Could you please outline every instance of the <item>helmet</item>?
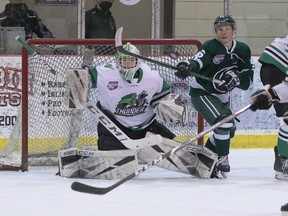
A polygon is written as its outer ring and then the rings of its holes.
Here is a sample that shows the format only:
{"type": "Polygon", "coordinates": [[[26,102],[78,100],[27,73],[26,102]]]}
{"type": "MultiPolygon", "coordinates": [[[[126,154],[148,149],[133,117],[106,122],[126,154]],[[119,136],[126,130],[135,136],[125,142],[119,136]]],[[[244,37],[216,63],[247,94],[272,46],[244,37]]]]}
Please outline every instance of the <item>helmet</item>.
{"type": "Polygon", "coordinates": [[[225,15],[223,16],[219,16],[215,19],[214,23],[214,27],[215,29],[220,26],[227,25],[232,27],[232,29],[235,29],[236,28],[236,24],[234,19],[230,16],[229,15],[225,15]]]}
{"type": "MultiPolygon", "coordinates": [[[[125,80],[129,81],[132,80],[137,70],[139,69],[140,61],[139,59],[132,56],[130,56],[120,52],[117,52],[116,55],[116,65],[120,72],[123,76],[125,80]]],[[[140,54],[139,50],[135,46],[128,42],[124,45],[123,46],[124,49],[132,53],[140,55],[140,54]]]]}

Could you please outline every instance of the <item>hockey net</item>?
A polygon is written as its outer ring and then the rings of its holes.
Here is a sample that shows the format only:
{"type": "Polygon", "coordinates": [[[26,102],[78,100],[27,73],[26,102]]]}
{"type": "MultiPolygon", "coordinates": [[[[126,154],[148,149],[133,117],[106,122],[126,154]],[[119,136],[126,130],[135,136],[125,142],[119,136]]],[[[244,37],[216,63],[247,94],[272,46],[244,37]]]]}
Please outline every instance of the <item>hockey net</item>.
{"type": "MultiPolygon", "coordinates": [[[[114,44],[114,40],[99,39],[95,40],[87,39],[32,39],[27,42],[38,55],[29,54],[25,48],[22,52],[22,100],[14,127],[8,140],[0,150],[0,170],[27,170],[29,165],[49,165],[59,150],[74,147],[97,146],[97,120],[89,111],[69,110],[63,103],[65,91],[66,77],[66,69],[73,68],[81,68],[87,59],[86,52],[88,48],[93,50],[92,60],[94,65],[99,65],[114,61],[116,50],[114,44]],[[55,70],[56,74],[51,73],[51,69],[55,70]]],[[[156,39],[131,39],[129,40],[123,40],[123,44],[129,41],[136,46],[140,51],[141,55],[172,65],[183,59],[191,58],[202,44],[196,40],[156,39]],[[174,57],[177,52],[177,59],[171,57],[171,53],[174,57]]],[[[188,102],[188,123],[184,126],[169,124],[165,125],[177,135],[176,141],[186,142],[198,133],[203,130],[203,120],[194,109],[191,104],[189,94],[189,85],[190,79],[181,80],[176,77],[173,70],[159,65],[146,62],[153,69],[158,70],[163,77],[170,83],[172,92],[181,94],[188,102]]],[[[96,90],[91,90],[89,98],[90,101],[97,101],[98,95],[96,90]]],[[[198,140],[199,144],[204,140],[198,140]]]]}

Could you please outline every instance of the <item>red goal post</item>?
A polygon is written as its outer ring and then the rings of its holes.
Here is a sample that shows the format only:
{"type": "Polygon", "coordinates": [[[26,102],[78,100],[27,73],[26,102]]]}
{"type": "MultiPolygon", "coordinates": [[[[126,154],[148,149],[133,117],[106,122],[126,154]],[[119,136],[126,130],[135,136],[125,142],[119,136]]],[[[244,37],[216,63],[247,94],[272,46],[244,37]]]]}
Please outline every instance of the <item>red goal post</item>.
{"type": "MultiPolygon", "coordinates": [[[[57,152],[62,149],[74,147],[80,148],[87,146],[97,147],[97,120],[86,110],[83,111],[67,109],[63,102],[65,91],[66,69],[71,68],[81,68],[85,55],[87,49],[93,50],[93,55],[92,60],[94,65],[100,65],[114,61],[116,50],[114,45],[115,41],[111,39],[31,39],[26,42],[37,54],[31,55],[24,47],[22,51],[22,107],[19,111],[16,122],[12,130],[10,138],[0,151],[0,170],[20,170],[25,171],[28,169],[28,165],[33,164],[32,158],[36,159],[36,165],[45,164],[53,157],[57,156],[57,152]],[[51,73],[51,68],[56,71],[56,74],[51,73]]],[[[190,58],[195,55],[202,44],[198,40],[158,39],[125,39],[122,44],[129,42],[136,45],[142,55],[167,64],[174,65],[180,60],[190,58]],[[170,53],[178,55],[177,59],[171,58],[170,53]]],[[[183,80],[176,78],[173,70],[159,65],[146,62],[153,70],[158,70],[163,77],[170,83],[172,92],[181,94],[188,101],[188,122],[186,126],[167,124],[165,125],[176,134],[177,141],[184,142],[190,139],[198,133],[202,131],[204,126],[203,119],[194,109],[190,101],[189,92],[189,86],[190,78],[183,80]]],[[[89,101],[97,101],[98,95],[97,90],[91,90],[89,97],[89,101]]],[[[203,138],[197,142],[203,145],[203,138]]]]}

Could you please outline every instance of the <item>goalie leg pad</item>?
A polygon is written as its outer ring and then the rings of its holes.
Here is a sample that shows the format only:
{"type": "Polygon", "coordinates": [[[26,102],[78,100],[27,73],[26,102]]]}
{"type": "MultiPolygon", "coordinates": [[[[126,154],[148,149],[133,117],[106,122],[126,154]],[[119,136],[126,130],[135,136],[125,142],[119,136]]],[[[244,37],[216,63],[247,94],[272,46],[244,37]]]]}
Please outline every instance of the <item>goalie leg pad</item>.
{"type": "Polygon", "coordinates": [[[69,108],[84,109],[86,108],[90,86],[90,78],[89,73],[87,69],[76,68],[74,69],[67,69],[67,80],[65,98],[65,103],[69,108]]]}
{"type": "Polygon", "coordinates": [[[71,149],[64,150],[60,150],[58,153],[58,168],[59,168],[58,172],[59,176],[66,177],[79,177],[79,170],[80,172],[79,163],[79,157],[77,154],[77,148],[69,148],[71,149]]]}
{"type": "Polygon", "coordinates": [[[78,151],[77,155],[82,157],[79,161],[79,165],[80,169],[79,173],[80,177],[86,178],[105,179],[122,179],[134,172],[138,171],[138,162],[136,150],[126,149],[128,150],[121,150],[101,151],[79,150],[78,151]]]}
{"type": "Polygon", "coordinates": [[[191,170],[191,174],[193,174],[198,177],[203,178],[210,178],[217,161],[218,161],[218,155],[203,145],[198,145],[191,143],[178,152],[180,153],[178,154],[182,154],[186,155],[188,151],[189,152],[192,154],[197,155],[198,159],[198,162],[195,168],[195,173],[192,173],[193,170],[191,170]]]}
{"type": "MultiPolygon", "coordinates": [[[[192,175],[196,177],[203,178],[210,178],[212,172],[218,158],[217,154],[216,154],[210,150],[203,146],[192,144],[190,144],[175,153],[168,158],[158,163],[157,166],[166,169],[183,173],[192,175]]],[[[141,149],[138,152],[138,158],[146,163],[149,163],[159,157],[164,153],[182,144],[169,139],[163,138],[163,142],[161,144],[153,146],[149,146],[141,149]]]]}
{"type": "MultiPolygon", "coordinates": [[[[174,140],[164,139],[163,142],[157,145],[144,147],[138,151],[138,156],[139,160],[141,160],[145,163],[149,163],[158,158],[164,153],[170,150],[178,145],[180,145],[181,144],[173,141],[174,140]]],[[[166,169],[170,170],[184,173],[189,174],[189,172],[186,167],[179,158],[178,153],[177,151],[176,153],[170,156],[170,157],[159,162],[156,166],[166,169]]],[[[190,158],[193,157],[191,160],[191,165],[193,162],[196,167],[197,160],[192,154],[190,158]]]]}

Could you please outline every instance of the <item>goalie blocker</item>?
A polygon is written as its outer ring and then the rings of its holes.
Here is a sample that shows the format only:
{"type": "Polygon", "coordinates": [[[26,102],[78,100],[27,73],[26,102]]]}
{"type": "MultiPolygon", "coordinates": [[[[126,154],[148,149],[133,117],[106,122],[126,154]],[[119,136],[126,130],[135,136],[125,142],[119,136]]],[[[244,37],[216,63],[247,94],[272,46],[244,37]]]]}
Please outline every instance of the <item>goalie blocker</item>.
{"type": "Polygon", "coordinates": [[[67,69],[66,74],[67,72],[67,78],[66,76],[67,81],[65,97],[65,102],[66,106],[70,108],[81,109],[85,109],[87,105],[87,102],[90,89],[90,77],[89,73],[87,69],[77,68],[70,68],[72,69],[67,69]]]}
{"type": "MultiPolygon", "coordinates": [[[[163,141],[160,145],[147,146],[138,150],[127,149],[127,150],[100,151],[96,150],[80,149],[75,148],[59,151],[58,155],[59,169],[59,175],[65,177],[77,177],[103,179],[122,179],[139,169],[138,164],[138,160],[148,163],[159,157],[164,153],[181,144],[163,137],[163,141]]],[[[218,158],[217,154],[216,154],[202,145],[189,144],[184,148],[180,150],[166,159],[160,162],[156,165],[162,168],[187,174],[200,178],[210,178],[213,169],[218,158]]]]}

